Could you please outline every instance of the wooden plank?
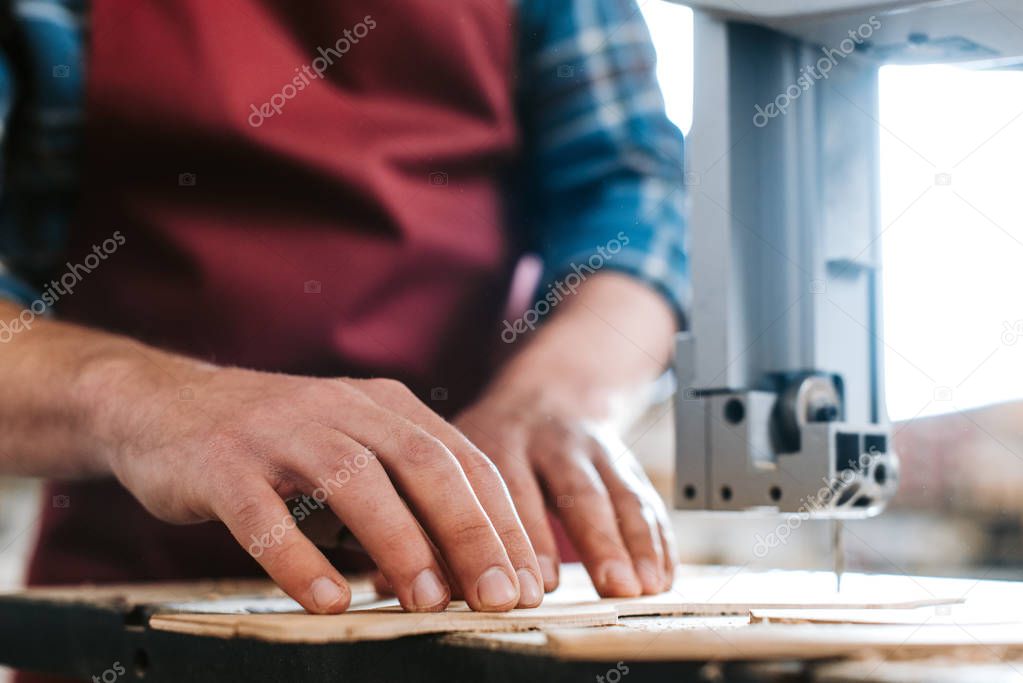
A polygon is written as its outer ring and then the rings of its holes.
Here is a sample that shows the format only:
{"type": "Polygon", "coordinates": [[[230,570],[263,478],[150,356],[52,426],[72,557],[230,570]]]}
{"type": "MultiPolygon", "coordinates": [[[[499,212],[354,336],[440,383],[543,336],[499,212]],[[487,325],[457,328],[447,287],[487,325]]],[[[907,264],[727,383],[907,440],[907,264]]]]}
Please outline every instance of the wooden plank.
{"type": "Polygon", "coordinates": [[[887,625],[983,625],[1016,624],[1023,630],[1023,618],[1016,613],[1007,610],[971,609],[966,605],[939,605],[941,606],[913,609],[751,609],[750,614],[750,624],[864,624],[887,625]]]}
{"type": "Polygon", "coordinates": [[[618,627],[602,629],[550,629],[546,631],[548,649],[552,655],[562,659],[584,661],[668,661],[810,660],[848,657],[917,658],[944,655],[994,661],[1023,656],[1023,630],[1016,625],[980,625],[965,627],[957,625],[889,625],[774,624],[738,626],[734,624],[688,628],[679,628],[674,619],[662,619],[660,624],[648,622],[638,626],[623,619],[618,627]]]}
{"type": "MultiPolygon", "coordinates": [[[[926,605],[945,605],[961,601],[964,594],[991,592],[988,582],[963,581],[896,576],[847,575],[843,592],[835,593],[832,574],[826,572],[752,571],[741,569],[680,568],[673,589],[666,594],[630,599],[600,599],[580,564],[563,567],[561,587],[534,610],[518,610],[505,614],[474,613],[461,601],[454,602],[444,613],[408,614],[401,612],[395,600],[378,600],[368,579],[353,580],[353,609],[347,614],[328,617],[304,614],[298,605],[268,582],[204,582],[193,584],[176,584],[34,589],[18,597],[46,602],[113,603],[123,608],[142,605],[153,629],[223,638],[244,637],[280,642],[324,643],[397,638],[421,633],[519,631],[528,629],[615,625],[618,617],[662,615],[749,615],[751,610],[861,610],[909,610],[926,605]]],[[[1005,587],[994,592],[1003,596],[1005,587]]]]}
{"type": "Polygon", "coordinates": [[[963,600],[963,595],[976,588],[978,582],[970,580],[931,579],[906,576],[850,574],[845,577],[841,593],[835,590],[834,574],[827,572],[791,571],[753,571],[740,568],[679,568],[671,591],[658,595],[627,599],[598,599],[580,565],[565,567],[562,574],[563,588],[545,598],[544,604],[578,604],[591,600],[614,605],[621,616],[688,615],[746,615],[753,609],[908,609],[954,604],[963,600]]]}
{"type": "Polygon", "coordinates": [[[554,624],[580,627],[614,625],[617,621],[617,613],[613,606],[600,604],[541,607],[501,613],[474,612],[461,600],[439,613],[407,613],[396,607],[352,611],[341,615],[279,614],[158,614],[151,617],[149,624],[152,629],[224,638],[243,637],[276,642],[303,643],[335,643],[393,639],[412,635],[455,632],[519,631],[540,628],[554,624]]]}
{"type": "Polygon", "coordinates": [[[561,587],[538,608],[501,614],[473,613],[464,602],[456,601],[443,613],[405,614],[394,600],[356,606],[346,614],[327,617],[303,614],[296,603],[282,598],[247,599],[241,598],[164,605],[178,614],[156,614],[150,620],[151,628],[225,638],[246,637],[278,642],[326,643],[395,638],[425,633],[509,631],[532,629],[614,625],[618,616],[679,615],[748,615],[752,608],[784,607],[849,609],[856,607],[914,608],[921,605],[946,604],[960,599],[951,587],[929,588],[907,577],[879,576],[846,579],[858,589],[836,594],[830,576],[807,572],[680,572],[673,590],[661,595],[630,599],[600,599],[579,564],[563,568],[561,587]]]}

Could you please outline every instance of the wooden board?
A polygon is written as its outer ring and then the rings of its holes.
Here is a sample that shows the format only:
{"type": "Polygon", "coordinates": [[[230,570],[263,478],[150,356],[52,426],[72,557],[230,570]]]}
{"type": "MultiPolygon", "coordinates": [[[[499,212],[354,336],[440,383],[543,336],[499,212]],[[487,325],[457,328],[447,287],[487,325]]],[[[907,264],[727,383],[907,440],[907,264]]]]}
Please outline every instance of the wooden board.
{"type": "Polygon", "coordinates": [[[645,620],[604,629],[551,629],[546,632],[548,654],[563,659],[586,661],[668,661],[823,659],[847,657],[914,658],[946,655],[996,661],[1023,656],[1023,630],[1017,625],[976,625],[965,628],[959,625],[866,625],[800,624],[741,625],[734,623],[715,623],[704,618],[701,624],[682,628],[677,619],[645,620]]]}
{"type": "Polygon", "coordinates": [[[227,638],[245,637],[271,641],[316,643],[390,639],[426,633],[507,631],[615,625],[620,617],[662,615],[742,615],[747,622],[751,609],[770,608],[830,609],[917,608],[924,605],[945,605],[961,600],[954,583],[928,587],[913,578],[892,576],[849,576],[845,583],[856,587],[836,594],[832,577],[826,573],[688,569],[679,571],[673,590],[657,596],[628,599],[599,598],[580,565],[564,566],[561,587],[538,608],[501,614],[475,613],[459,600],[442,613],[405,614],[394,600],[379,601],[366,592],[353,594],[353,607],[347,614],[330,616],[307,615],[290,599],[276,595],[168,603],[149,621],[153,629],[227,638]]]}
{"type": "Polygon", "coordinates": [[[750,614],[750,624],[863,624],[886,625],[983,625],[1016,624],[1023,630],[1023,617],[1013,610],[969,609],[964,605],[938,605],[940,606],[912,609],[751,609],[750,614]]]}
{"type": "Polygon", "coordinates": [[[545,598],[544,605],[579,603],[592,600],[614,605],[620,616],[691,615],[748,615],[751,609],[911,609],[961,603],[964,594],[977,585],[975,581],[921,579],[907,576],[850,574],[845,577],[841,593],[835,590],[834,575],[828,572],[793,571],[752,571],[741,568],[679,568],[671,590],[659,595],[627,599],[598,599],[579,564],[563,568],[563,588],[545,598]]]}
{"type": "MultiPolygon", "coordinates": [[[[351,679],[406,680],[431,668],[427,679],[490,680],[497,669],[507,681],[534,678],[569,681],[600,675],[620,659],[628,662],[637,680],[695,680],[706,663],[744,659],[721,670],[751,666],[788,667],[776,660],[798,660],[808,667],[826,666],[836,658],[879,663],[944,660],[993,666],[1023,655],[1023,625],[987,622],[1013,618],[1023,602],[1023,584],[910,577],[849,575],[836,597],[830,573],[757,572],[723,568],[684,568],[671,595],[631,600],[600,600],[578,566],[565,567],[562,588],[539,609],[496,615],[471,613],[463,603],[442,614],[405,614],[391,601],[379,601],[367,581],[353,581],[353,613],[328,617],[308,615],[268,582],[204,582],[186,585],[143,585],[37,589],[0,597],[0,660],[26,668],[47,669],[83,678],[103,669],[127,650],[145,652],[153,680],[238,681],[281,680],[298,671],[292,662],[302,660],[300,680],[326,680],[341,670],[351,679]],[[785,601],[793,601],[783,614],[802,623],[778,623],[769,619],[785,601]],[[456,676],[443,662],[455,656],[464,669],[456,676]],[[628,617],[622,614],[663,610],[673,615],[628,617]],[[938,607],[912,607],[920,601],[949,601],[938,607]],[[723,616],[691,615],[710,610],[738,612],[723,616]],[[399,638],[403,635],[443,633],[438,637],[399,638]],[[749,623],[760,614],[768,615],[768,623],[749,623]]],[[[860,678],[872,680],[886,667],[870,665],[860,678]]]]}
{"type": "Polygon", "coordinates": [[[613,606],[596,604],[515,610],[504,613],[473,612],[464,602],[458,600],[441,613],[407,613],[396,607],[352,611],[342,615],[276,614],[155,614],[149,621],[153,629],[225,638],[244,637],[275,642],[312,643],[356,642],[370,640],[386,640],[413,635],[455,632],[519,631],[540,628],[552,625],[582,627],[616,625],[618,615],[613,606]]]}

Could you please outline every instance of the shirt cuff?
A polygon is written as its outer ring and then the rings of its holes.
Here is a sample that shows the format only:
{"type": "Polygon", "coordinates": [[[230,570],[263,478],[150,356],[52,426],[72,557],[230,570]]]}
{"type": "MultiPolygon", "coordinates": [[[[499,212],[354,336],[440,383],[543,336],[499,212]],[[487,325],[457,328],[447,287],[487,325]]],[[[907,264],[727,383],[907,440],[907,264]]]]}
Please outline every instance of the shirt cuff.
{"type": "Polygon", "coordinates": [[[19,278],[15,277],[0,266],[0,299],[11,301],[25,308],[29,308],[33,302],[39,300],[39,292],[19,278]]]}
{"type": "MultiPolygon", "coordinates": [[[[596,249],[579,250],[573,253],[541,253],[544,271],[536,298],[552,307],[577,291],[583,282],[599,272],[612,271],[628,275],[647,285],[663,296],[675,313],[680,329],[686,329],[691,302],[691,287],[686,253],[681,244],[663,243],[661,248],[633,247],[635,236],[630,238],[630,232],[620,231],[596,249]]],[[[654,240],[658,240],[662,233],[655,233],[654,240]]]]}

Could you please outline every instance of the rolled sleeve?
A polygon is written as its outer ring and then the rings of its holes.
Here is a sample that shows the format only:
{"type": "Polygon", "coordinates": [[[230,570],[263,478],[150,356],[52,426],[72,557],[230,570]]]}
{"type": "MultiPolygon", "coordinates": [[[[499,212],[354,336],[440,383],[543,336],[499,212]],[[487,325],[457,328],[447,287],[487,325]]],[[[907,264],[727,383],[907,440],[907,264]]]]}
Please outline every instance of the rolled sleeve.
{"type": "Polygon", "coordinates": [[[681,132],[668,120],[655,72],[656,58],[646,25],[634,0],[558,0],[523,4],[522,64],[520,93],[525,142],[526,174],[525,189],[527,247],[539,255],[544,264],[544,280],[540,292],[572,273],[590,274],[599,268],[620,271],[642,280],[664,295],[683,321],[691,299],[684,214],[683,138],[681,132]]]}
{"type": "MultiPolygon", "coordinates": [[[[9,59],[4,52],[0,52],[0,150],[6,151],[12,113],[16,96],[16,84],[9,59]]],[[[3,254],[0,252],[0,298],[12,301],[26,308],[37,298],[38,293],[26,282],[14,274],[9,268],[3,254]]],[[[6,167],[0,167],[0,201],[7,201],[2,189],[6,184],[6,167]]],[[[0,159],[6,156],[0,154],[0,159]]]]}

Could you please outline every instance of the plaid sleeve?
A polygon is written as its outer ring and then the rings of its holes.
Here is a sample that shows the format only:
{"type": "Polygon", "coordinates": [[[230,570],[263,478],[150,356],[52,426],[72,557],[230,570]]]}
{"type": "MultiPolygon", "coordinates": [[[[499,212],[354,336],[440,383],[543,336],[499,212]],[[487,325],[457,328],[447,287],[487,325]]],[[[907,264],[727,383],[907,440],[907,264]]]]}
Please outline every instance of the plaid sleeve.
{"type": "Polygon", "coordinates": [[[572,273],[583,278],[598,267],[619,270],[643,280],[667,297],[683,321],[690,301],[684,211],[682,134],[666,117],[663,98],[655,74],[656,58],[647,27],[635,0],[524,0],[521,7],[520,103],[526,156],[527,247],[539,254],[545,266],[541,297],[572,273]]]}
{"type": "MultiPolygon", "coordinates": [[[[0,50],[0,152],[6,149],[11,116],[15,99],[15,81],[10,61],[5,53],[0,50]]],[[[26,307],[35,297],[33,289],[10,271],[7,261],[0,252],[0,298],[12,300],[26,307]]],[[[0,168],[0,179],[6,179],[6,168],[0,168]]]]}
{"type": "Polygon", "coordinates": [[[61,254],[76,189],[84,91],[84,32],[86,4],[83,0],[35,0],[0,4],[0,218],[0,297],[12,299],[27,307],[41,296],[36,288],[44,273],[48,273],[61,254]]]}

